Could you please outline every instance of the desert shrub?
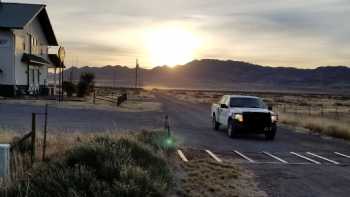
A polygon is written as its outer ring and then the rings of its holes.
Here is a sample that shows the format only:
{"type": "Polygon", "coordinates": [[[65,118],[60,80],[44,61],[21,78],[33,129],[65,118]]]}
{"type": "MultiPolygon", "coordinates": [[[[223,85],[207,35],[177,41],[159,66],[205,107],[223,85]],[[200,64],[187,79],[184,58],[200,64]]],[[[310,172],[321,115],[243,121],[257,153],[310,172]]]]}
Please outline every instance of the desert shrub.
{"type": "Polygon", "coordinates": [[[71,82],[65,81],[64,81],[62,85],[63,91],[67,93],[67,96],[71,97],[75,92],[76,94],[76,90],[77,88],[75,84],[71,82]]]}
{"type": "Polygon", "coordinates": [[[176,139],[170,136],[168,136],[167,132],[151,132],[145,131],[138,134],[137,137],[138,140],[153,147],[154,149],[159,150],[170,152],[172,152],[175,150],[176,146],[176,139]]]}
{"type": "Polygon", "coordinates": [[[11,143],[13,145],[17,144],[16,145],[15,150],[20,153],[24,154],[25,153],[29,153],[32,149],[32,145],[30,140],[27,140],[29,139],[23,141],[22,143],[18,144],[17,143],[22,139],[19,137],[14,137],[11,143]]]}
{"type": "Polygon", "coordinates": [[[84,82],[85,81],[81,81],[78,83],[77,90],[77,96],[79,97],[83,97],[87,95],[88,93],[89,86],[88,83],[84,82]]]}
{"type": "Polygon", "coordinates": [[[305,128],[311,131],[312,132],[339,138],[350,140],[350,128],[348,122],[345,122],[341,120],[333,120],[328,118],[320,117],[316,117],[297,114],[280,113],[280,121],[281,123],[293,126],[297,126],[305,128]]]}
{"type": "Polygon", "coordinates": [[[28,173],[28,177],[14,183],[8,190],[7,197],[20,197],[24,196],[33,197],[77,197],[93,197],[102,196],[106,197],[113,196],[157,196],[164,196],[171,183],[171,172],[165,159],[149,146],[143,143],[129,138],[113,139],[106,137],[95,137],[93,140],[79,145],[66,152],[62,158],[38,164],[28,173]]]}
{"type": "Polygon", "coordinates": [[[94,89],[94,83],[95,75],[92,73],[82,73],[80,77],[80,80],[78,84],[78,91],[77,93],[79,97],[83,97],[91,93],[94,89]]]}

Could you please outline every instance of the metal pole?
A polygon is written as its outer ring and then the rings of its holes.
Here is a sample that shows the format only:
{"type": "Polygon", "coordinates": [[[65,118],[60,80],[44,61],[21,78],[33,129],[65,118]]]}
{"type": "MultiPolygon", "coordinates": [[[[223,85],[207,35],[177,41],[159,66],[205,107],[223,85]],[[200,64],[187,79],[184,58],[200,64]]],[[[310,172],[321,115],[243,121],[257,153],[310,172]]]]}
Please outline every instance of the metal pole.
{"type": "Polygon", "coordinates": [[[63,85],[64,75],[64,69],[62,66],[61,79],[61,101],[65,100],[64,99],[63,85]]]}
{"type": "Polygon", "coordinates": [[[36,136],[36,114],[34,113],[32,113],[32,126],[31,143],[32,147],[30,148],[32,148],[31,153],[31,162],[33,165],[35,157],[35,152],[36,136]]]}
{"type": "Polygon", "coordinates": [[[170,129],[169,118],[167,114],[165,117],[165,128],[167,132],[169,138],[171,136],[170,129]]]}
{"type": "Polygon", "coordinates": [[[47,133],[47,127],[48,111],[48,104],[46,104],[45,107],[45,113],[44,128],[44,137],[43,146],[42,159],[44,162],[46,154],[46,149],[47,133]]]}
{"type": "Polygon", "coordinates": [[[93,95],[93,104],[97,103],[96,102],[96,90],[94,90],[93,95]]]}

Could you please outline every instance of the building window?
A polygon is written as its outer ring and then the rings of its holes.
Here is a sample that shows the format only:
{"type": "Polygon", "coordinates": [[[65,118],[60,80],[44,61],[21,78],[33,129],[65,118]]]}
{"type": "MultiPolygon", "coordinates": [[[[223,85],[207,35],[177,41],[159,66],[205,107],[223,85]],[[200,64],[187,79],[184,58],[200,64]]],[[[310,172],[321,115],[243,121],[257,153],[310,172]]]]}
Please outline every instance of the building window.
{"type": "Polygon", "coordinates": [[[0,47],[8,47],[9,45],[9,39],[7,38],[0,38],[0,47]]]}
{"type": "Polygon", "coordinates": [[[17,35],[15,39],[16,45],[16,54],[24,53],[22,52],[25,50],[24,45],[25,47],[24,42],[24,41],[23,37],[18,36],[17,35]]]}
{"type": "Polygon", "coordinates": [[[35,81],[35,71],[36,70],[32,69],[32,82],[34,85],[35,81]]]}

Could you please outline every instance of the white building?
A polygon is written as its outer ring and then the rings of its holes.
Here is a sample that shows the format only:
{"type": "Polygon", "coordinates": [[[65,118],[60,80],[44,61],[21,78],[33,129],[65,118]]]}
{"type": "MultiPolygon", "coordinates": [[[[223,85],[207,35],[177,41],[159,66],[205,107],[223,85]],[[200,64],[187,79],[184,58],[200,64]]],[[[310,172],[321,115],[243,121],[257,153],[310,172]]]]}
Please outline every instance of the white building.
{"type": "Polygon", "coordinates": [[[11,3],[5,3],[0,1],[0,96],[9,96],[25,94],[46,94],[48,83],[48,67],[55,67],[51,62],[48,53],[48,46],[58,46],[58,44],[46,10],[45,5],[33,4],[11,3]]]}

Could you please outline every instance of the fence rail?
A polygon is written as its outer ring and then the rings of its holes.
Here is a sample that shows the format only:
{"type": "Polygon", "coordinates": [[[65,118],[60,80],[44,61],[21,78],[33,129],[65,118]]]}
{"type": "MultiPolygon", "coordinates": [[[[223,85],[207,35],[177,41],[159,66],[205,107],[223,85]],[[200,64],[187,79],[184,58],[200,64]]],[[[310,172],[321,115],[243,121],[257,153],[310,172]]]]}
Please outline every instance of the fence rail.
{"type": "Polygon", "coordinates": [[[109,102],[118,105],[116,106],[120,106],[123,102],[127,101],[128,97],[127,99],[127,93],[124,93],[120,95],[116,95],[118,96],[116,97],[115,98],[113,93],[112,96],[98,96],[96,92],[97,91],[94,91],[93,96],[93,104],[96,104],[96,100],[100,100],[109,102]]]}

